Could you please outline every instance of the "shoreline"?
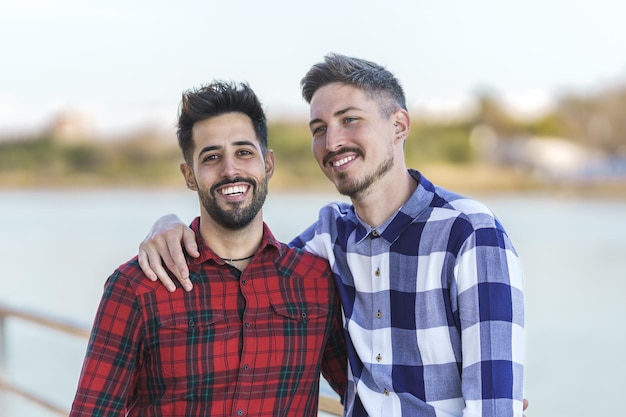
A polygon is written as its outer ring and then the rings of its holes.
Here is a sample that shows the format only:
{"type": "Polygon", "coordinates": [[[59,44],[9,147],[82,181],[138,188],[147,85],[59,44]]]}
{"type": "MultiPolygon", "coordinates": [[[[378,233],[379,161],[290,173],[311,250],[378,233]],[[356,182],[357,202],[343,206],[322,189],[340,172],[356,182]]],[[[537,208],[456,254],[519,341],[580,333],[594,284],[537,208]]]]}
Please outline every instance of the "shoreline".
{"type": "MultiPolygon", "coordinates": [[[[622,200],[626,199],[626,179],[620,181],[615,179],[600,181],[547,180],[545,175],[512,168],[482,164],[469,166],[438,163],[422,164],[418,170],[436,185],[463,195],[491,195],[508,194],[551,195],[558,197],[615,199],[622,200]]],[[[80,174],[69,176],[41,178],[35,175],[0,175],[0,190],[77,190],[118,189],[169,190],[186,189],[181,175],[177,172],[172,175],[149,179],[143,178],[129,178],[125,180],[90,174],[80,174]]],[[[316,193],[336,195],[336,189],[322,174],[304,177],[300,176],[296,177],[289,172],[277,172],[270,181],[270,192],[283,193],[316,193]]]]}

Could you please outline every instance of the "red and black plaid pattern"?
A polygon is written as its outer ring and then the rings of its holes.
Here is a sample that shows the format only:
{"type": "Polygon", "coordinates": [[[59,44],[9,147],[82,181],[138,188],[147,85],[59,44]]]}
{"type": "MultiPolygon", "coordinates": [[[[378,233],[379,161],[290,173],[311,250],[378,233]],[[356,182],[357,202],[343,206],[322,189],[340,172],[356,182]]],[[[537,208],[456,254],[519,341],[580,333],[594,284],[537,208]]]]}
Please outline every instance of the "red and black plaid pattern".
{"type": "MultiPolygon", "coordinates": [[[[108,280],[95,320],[71,416],[195,416],[317,416],[320,371],[341,396],[346,384],[346,357],[339,303],[327,261],[278,242],[265,225],[263,244],[242,274],[225,263],[203,244],[198,233],[201,257],[190,261],[190,271],[194,289],[190,293],[180,289],[170,294],[163,285],[149,281],[141,271],[135,259],[121,266],[108,280]]],[[[191,226],[198,231],[197,219],[191,226]]]]}

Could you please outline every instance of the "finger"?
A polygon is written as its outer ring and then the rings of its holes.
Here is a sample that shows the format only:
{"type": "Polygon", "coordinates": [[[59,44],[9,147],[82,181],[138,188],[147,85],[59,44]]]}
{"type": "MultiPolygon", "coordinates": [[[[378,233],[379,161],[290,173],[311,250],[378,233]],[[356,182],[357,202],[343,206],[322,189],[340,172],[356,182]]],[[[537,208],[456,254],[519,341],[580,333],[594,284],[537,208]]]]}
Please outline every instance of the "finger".
{"type": "Polygon", "coordinates": [[[147,253],[142,249],[140,247],[138,255],[138,261],[141,268],[144,273],[150,281],[157,281],[157,276],[150,266],[147,253]]]}
{"type": "MultiPolygon", "coordinates": [[[[160,252],[167,267],[169,268],[186,291],[190,291],[193,287],[191,280],[189,278],[189,271],[186,257],[185,257],[179,236],[175,237],[168,234],[166,237],[166,244],[167,250],[160,252]]],[[[194,235],[194,241],[195,239],[195,233],[194,235]]]]}
{"type": "Polygon", "coordinates": [[[160,254],[162,253],[166,253],[167,247],[165,240],[160,236],[152,237],[149,236],[140,244],[139,249],[138,258],[141,269],[148,278],[154,281],[158,279],[162,281],[165,276],[167,276],[167,272],[163,270],[163,265],[160,254]]]}
{"type": "Polygon", "coordinates": [[[158,280],[169,290],[167,291],[173,292],[177,289],[163,265],[161,257],[158,252],[147,252],[149,263],[151,268],[157,276],[158,280]]]}
{"type": "Polygon", "coordinates": [[[191,256],[195,258],[199,257],[199,253],[195,234],[192,229],[186,227],[183,231],[183,235],[182,240],[185,251],[191,256]]]}

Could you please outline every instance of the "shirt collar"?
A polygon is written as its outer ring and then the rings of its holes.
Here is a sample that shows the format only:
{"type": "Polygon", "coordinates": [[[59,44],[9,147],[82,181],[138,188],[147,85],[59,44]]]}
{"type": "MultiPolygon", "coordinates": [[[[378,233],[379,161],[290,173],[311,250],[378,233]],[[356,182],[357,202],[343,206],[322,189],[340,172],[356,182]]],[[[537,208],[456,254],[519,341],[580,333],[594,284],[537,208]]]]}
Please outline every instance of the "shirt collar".
{"type": "Polygon", "coordinates": [[[407,171],[418,183],[416,190],[398,211],[379,226],[375,228],[373,228],[361,219],[353,208],[354,215],[358,223],[355,232],[356,243],[358,243],[368,236],[375,238],[380,237],[384,239],[388,244],[392,244],[404,231],[407,227],[411,224],[427,209],[431,206],[435,193],[435,186],[416,170],[410,169],[407,171]]]}
{"type": "MultiPolygon", "coordinates": [[[[210,261],[223,266],[227,263],[220,257],[209,247],[205,243],[200,233],[200,217],[196,217],[189,226],[195,232],[198,249],[200,256],[196,258],[191,257],[187,255],[187,262],[189,266],[199,265],[205,262],[210,261]]],[[[263,260],[275,261],[281,258],[284,247],[274,236],[266,223],[263,223],[263,235],[260,247],[255,253],[253,259],[260,255],[263,260]]]]}

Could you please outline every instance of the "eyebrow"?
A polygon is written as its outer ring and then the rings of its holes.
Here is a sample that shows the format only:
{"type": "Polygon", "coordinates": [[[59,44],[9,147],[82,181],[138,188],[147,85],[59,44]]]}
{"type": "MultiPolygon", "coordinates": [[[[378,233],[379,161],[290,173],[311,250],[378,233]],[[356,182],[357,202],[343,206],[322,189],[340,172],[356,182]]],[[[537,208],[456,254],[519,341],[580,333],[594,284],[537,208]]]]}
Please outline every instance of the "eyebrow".
{"type": "MultiPolygon", "coordinates": [[[[348,107],[341,109],[337,111],[333,114],[333,117],[338,117],[352,110],[363,111],[363,109],[355,106],[348,106],[348,107]]],[[[309,122],[309,126],[314,125],[312,124],[323,122],[323,120],[318,118],[317,118],[315,119],[314,119],[309,122]]]]}
{"type": "MultiPolygon", "coordinates": [[[[202,156],[204,153],[213,151],[221,149],[223,149],[223,146],[219,145],[216,145],[212,146],[207,146],[201,149],[198,155],[198,157],[202,156]]],[[[256,147],[256,146],[252,141],[248,140],[239,140],[232,143],[236,146],[247,146],[256,147]]]]}

